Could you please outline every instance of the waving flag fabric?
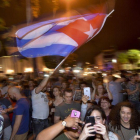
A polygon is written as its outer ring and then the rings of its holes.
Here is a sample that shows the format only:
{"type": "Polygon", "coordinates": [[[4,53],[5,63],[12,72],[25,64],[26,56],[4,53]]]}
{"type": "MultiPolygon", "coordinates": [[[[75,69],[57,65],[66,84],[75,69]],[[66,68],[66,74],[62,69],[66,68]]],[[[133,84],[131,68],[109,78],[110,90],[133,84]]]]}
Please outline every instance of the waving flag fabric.
{"type": "Polygon", "coordinates": [[[16,40],[18,49],[21,54],[26,57],[32,57],[32,58],[36,57],[53,55],[66,56],[80,47],[81,45],[90,40],[98,34],[102,28],[108,16],[108,14],[97,12],[99,13],[92,14],[88,14],[80,15],[69,17],[65,17],[47,21],[42,22],[32,25],[26,27],[21,29],[16,32],[16,40]]]}

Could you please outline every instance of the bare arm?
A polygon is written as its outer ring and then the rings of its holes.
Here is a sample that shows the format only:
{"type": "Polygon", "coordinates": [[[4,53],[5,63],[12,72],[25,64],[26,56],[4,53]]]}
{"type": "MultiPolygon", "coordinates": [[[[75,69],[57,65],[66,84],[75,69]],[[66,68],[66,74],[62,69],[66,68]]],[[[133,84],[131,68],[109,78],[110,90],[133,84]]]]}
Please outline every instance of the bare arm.
{"type": "Polygon", "coordinates": [[[16,115],[15,122],[13,128],[12,134],[11,135],[10,140],[14,140],[13,139],[17,132],[21,123],[22,117],[24,115],[16,115]]]}
{"type": "MultiPolygon", "coordinates": [[[[51,126],[46,129],[45,129],[38,134],[40,135],[38,135],[36,140],[51,140],[55,138],[65,127],[62,125],[62,121],[59,121],[59,122],[51,126]]],[[[66,125],[66,127],[73,127],[77,128],[78,127],[78,123],[82,123],[82,121],[81,121],[77,118],[72,118],[69,116],[65,119],[66,125]]]]}
{"type": "Polygon", "coordinates": [[[41,91],[45,86],[46,85],[49,78],[49,76],[47,77],[45,77],[39,85],[39,86],[35,88],[35,92],[37,95],[40,91],[41,93],[41,91]]]}
{"type": "Polygon", "coordinates": [[[54,116],[54,123],[58,123],[60,120],[60,116],[54,116]]]}
{"type": "Polygon", "coordinates": [[[108,96],[110,100],[113,100],[113,97],[111,91],[109,89],[109,83],[106,83],[106,88],[108,96]]]}
{"type": "Polygon", "coordinates": [[[92,82],[93,91],[91,95],[91,100],[94,100],[95,99],[96,87],[94,83],[92,82]]]}

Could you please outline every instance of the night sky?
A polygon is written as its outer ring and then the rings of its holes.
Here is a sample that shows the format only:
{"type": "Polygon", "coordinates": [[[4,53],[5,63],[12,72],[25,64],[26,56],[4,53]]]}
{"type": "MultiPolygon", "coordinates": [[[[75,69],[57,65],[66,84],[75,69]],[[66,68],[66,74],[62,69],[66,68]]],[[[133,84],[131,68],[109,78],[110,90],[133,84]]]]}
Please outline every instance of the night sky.
{"type": "MultiPolygon", "coordinates": [[[[92,64],[95,56],[102,51],[101,50],[112,48],[119,50],[136,49],[140,49],[140,39],[140,0],[116,0],[115,10],[113,14],[107,20],[103,28],[99,34],[89,42],[79,48],[76,52],[79,56],[78,60],[81,61],[90,61],[92,64]]],[[[7,26],[10,27],[13,25],[17,25],[26,21],[25,7],[25,3],[21,0],[11,0],[11,7],[3,8],[0,9],[0,16],[1,18],[2,16],[5,21],[7,26]]],[[[51,14],[52,9],[47,0],[40,0],[41,2],[41,15],[43,15],[47,12],[51,14]]]]}

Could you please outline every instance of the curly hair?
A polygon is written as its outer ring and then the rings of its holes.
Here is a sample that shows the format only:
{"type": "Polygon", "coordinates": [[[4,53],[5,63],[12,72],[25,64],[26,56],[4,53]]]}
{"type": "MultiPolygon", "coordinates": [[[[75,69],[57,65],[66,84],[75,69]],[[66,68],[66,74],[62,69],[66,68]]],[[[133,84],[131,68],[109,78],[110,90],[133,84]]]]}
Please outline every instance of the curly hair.
{"type": "Polygon", "coordinates": [[[118,104],[112,109],[110,113],[109,118],[111,122],[111,125],[114,129],[121,130],[121,122],[120,111],[122,107],[127,107],[131,109],[131,113],[130,126],[131,129],[135,129],[135,131],[137,131],[140,123],[139,119],[139,115],[140,116],[138,112],[130,102],[126,101],[124,102],[122,102],[118,104]]]}

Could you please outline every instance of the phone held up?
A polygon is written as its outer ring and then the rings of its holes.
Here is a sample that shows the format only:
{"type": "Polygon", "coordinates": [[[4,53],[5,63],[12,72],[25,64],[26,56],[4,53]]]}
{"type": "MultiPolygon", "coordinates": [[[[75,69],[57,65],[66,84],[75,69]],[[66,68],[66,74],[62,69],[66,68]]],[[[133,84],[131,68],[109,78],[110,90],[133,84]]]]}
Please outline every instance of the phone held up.
{"type": "MultiPolygon", "coordinates": [[[[95,125],[95,120],[94,116],[87,116],[85,120],[85,124],[90,123],[91,123],[90,127],[91,126],[95,125]]],[[[91,134],[96,134],[96,132],[91,132],[91,134]]]]}
{"type": "Polygon", "coordinates": [[[91,95],[90,87],[85,87],[84,90],[84,95],[86,95],[90,98],[87,100],[91,100],[91,98],[90,93],[91,95]]]}
{"type": "MultiPolygon", "coordinates": [[[[79,112],[81,111],[73,110],[72,109],[71,116],[71,117],[78,118],[80,118],[81,113],[79,112]]],[[[73,128],[71,129],[75,129],[77,128],[73,128]]]]}

